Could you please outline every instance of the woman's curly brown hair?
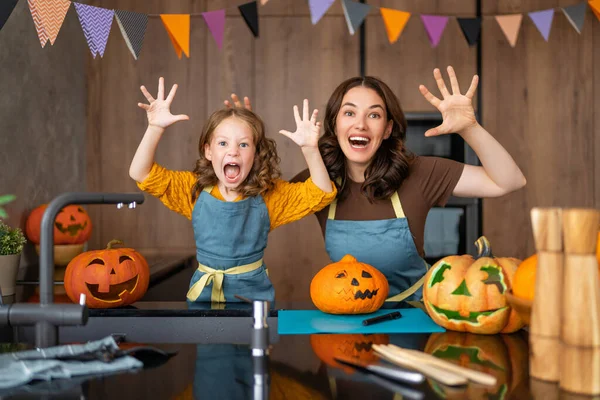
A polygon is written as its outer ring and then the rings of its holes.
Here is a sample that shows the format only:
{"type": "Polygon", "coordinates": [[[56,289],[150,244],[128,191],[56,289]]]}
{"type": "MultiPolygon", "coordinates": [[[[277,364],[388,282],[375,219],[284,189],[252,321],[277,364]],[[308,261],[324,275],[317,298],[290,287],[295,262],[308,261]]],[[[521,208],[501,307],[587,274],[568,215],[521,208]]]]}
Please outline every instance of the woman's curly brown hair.
{"type": "Polygon", "coordinates": [[[198,198],[204,187],[218,185],[218,180],[211,162],[205,157],[205,146],[210,144],[215,130],[226,118],[237,118],[246,123],[252,131],[256,151],[252,168],[248,176],[236,190],[240,194],[244,197],[249,197],[263,194],[267,191],[273,189],[275,180],[281,176],[279,165],[280,160],[277,154],[275,141],[266,137],[264,123],[258,115],[249,110],[242,108],[229,108],[214,112],[208,119],[203,128],[199,141],[199,156],[194,171],[198,178],[192,189],[193,202],[198,198]]]}
{"type": "Polygon", "coordinates": [[[407,122],[398,99],[389,87],[383,82],[377,78],[369,76],[351,78],[341,83],[334,91],[328,101],[324,121],[324,134],[319,141],[319,149],[330,176],[337,186],[339,199],[344,199],[348,194],[346,158],[339,144],[336,132],[336,120],[341,107],[344,95],[351,89],[359,86],[372,89],[379,95],[385,104],[386,118],[393,121],[391,134],[389,138],[382,141],[365,173],[365,180],[361,187],[361,192],[372,202],[377,199],[389,199],[394,192],[398,190],[404,180],[408,176],[410,163],[414,157],[405,147],[407,122]]]}

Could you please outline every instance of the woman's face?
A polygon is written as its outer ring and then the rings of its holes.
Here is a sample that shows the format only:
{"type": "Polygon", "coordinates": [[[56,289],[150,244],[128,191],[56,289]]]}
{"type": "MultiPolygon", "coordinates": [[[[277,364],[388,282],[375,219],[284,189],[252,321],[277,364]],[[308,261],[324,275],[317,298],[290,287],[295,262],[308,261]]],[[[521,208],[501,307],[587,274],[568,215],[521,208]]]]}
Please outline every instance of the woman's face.
{"type": "Polygon", "coordinates": [[[354,166],[366,168],[373,158],[382,141],[388,138],[391,134],[393,121],[387,121],[385,102],[373,89],[359,86],[351,89],[344,95],[341,107],[336,118],[336,135],[349,166],[354,166]]]}

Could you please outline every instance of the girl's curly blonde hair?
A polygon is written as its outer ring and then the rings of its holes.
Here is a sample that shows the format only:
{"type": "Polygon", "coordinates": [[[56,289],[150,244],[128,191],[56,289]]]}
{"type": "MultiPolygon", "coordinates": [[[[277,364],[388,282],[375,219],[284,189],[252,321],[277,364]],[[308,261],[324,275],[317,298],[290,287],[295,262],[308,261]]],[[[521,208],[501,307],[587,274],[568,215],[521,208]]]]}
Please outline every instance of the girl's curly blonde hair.
{"type": "Polygon", "coordinates": [[[218,180],[211,162],[205,157],[205,145],[210,145],[215,129],[225,120],[229,118],[237,118],[246,123],[252,132],[256,151],[252,168],[247,178],[240,185],[236,191],[244,197],[249,197],[263,194],[274,187],[274,181],[281,176],[279,165],[280,159],[277,154],[275,141],[266,137],[264,124],[261,118],[252,111],[242,108],[227,108],[215,112],[209,117],[204,126],[199,141],[199,156],[194,171],[198,178],[192,189],[192,196],[193,202],[197,199],[204,187],[217,185],[218,180]]]}

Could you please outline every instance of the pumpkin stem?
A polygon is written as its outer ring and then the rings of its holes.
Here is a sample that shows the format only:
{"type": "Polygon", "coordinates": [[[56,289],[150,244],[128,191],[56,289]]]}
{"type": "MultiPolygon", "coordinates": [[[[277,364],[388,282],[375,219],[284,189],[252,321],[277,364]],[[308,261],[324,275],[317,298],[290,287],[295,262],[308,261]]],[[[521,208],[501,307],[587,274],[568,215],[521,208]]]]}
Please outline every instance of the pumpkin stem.
{"type": "Polygon", "coordinates": [[[491,245],[489,241],[485,236],[481,236],[475,243],[478,252],[476,258],[477,259],[484,257],[493,257],[492,252],[491,245]]]}
{"type": "Polygon", "coordinates": [[[105,249],[109,250],[113,248],[111,247],[116,244],[120,244],[122,245],[125,243],[122,241],[117,239],[113,239],[107,244],[107,248],[105,249]]]}

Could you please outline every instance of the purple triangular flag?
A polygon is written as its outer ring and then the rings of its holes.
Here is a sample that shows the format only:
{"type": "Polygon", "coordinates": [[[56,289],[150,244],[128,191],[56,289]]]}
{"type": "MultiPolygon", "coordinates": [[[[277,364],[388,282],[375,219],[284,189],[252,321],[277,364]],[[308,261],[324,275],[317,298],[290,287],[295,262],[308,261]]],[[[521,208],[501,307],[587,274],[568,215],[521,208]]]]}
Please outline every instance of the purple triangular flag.
{"type": "Polygon", "coordinates": [[[535,25],[546,41],[548,41],[554,14],[554,9],[541,10],[543,11],[532,12],[528,13],[529,17],[531,18],[535,25]]]}
{"type": "Polygon", "coordinates": [[[207,12],[201,13],[204,19],[220,50],[222,48],[223,36],[224,36],[225,16],[225,9],[218,10],[207,12]]]}
{"type": "Polygon", "coordinates": [[[311,17],[311,21],[313,25],[317,24],[317,23],[323,16],[335,1],[336,0],[309,0],[309,6],[311,17]]]}
{"type": "Polygon", "coordinates": [[[114,15],[114,10],[96,7],[74,2],[78,17],[90,49],[94,57],[95,58],[98,53],[102,57],[104,53],[111,28],[114,15]]]}
{"type": "Polygon", "coordinates": [[[429,39],[433,48],[438,45],[442,35],[444,31],[449,18],[445,16],[427,15],[422,14],[421,18],[426,30],[429,39]]]}

